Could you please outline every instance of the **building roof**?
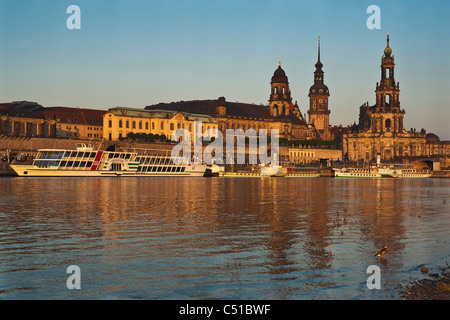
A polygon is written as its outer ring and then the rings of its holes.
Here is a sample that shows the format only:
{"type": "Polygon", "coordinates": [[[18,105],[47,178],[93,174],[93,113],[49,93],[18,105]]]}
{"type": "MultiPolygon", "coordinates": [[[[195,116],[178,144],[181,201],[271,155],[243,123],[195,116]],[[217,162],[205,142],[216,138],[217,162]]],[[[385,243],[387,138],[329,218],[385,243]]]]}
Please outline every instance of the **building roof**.
{"type": "Polygon", "coordinates": [[[5,103],[0,103],[0,115],[4,115],[22,117],[35,117],[32,113],[36,111],[43,110],[44,108],[43,106],[35,102],[23,101],[15,101],[11,102],[5,103]]]}
{"type": "Polygon", "coordinates": [[[49,107],[43,109],[38,112],[46,119],[56,120],[63,123],[74,123],[88,125],[103,125],[103,115],[107,112],[106,110],[86,109],[82,108],[62,107],[49,107]]]}
{"type": "Polygon", "coordinates": [[[116,107],[108,110],[115,115],[119,115],[135,117],[150,118],[155,118],[170,119],[174,117],[177,113],[181,113],[187,121],[199,121],[207,123],[216,123],[216,120],[212,116],[205,114],[193,113],[184,111],[164,109],[151,109],[151,110],[135,108],[123,107],[116,107]]]}
{"type": "Polygon", "coordinates": [[[281,67],[281,62],[280,62],[278,67],[275,71],[273,76],[271,82],[272,83],[288,82],[288,79],[285,72],[281,67]]]}
{"type": "MultiPolygon", "coordinates": [[[[259,120],[272,121],[276,120],[281,121],[285,121],[298,123],[302,123],[304,122],[291,112],[288,117],[274,118],[270,116],[269,107],[263,105],[242,103],[238,102],[230,102],[226,101],[226,116],[229,117],[243,118],[249,120],[259,120]]],[[[212,116],[218,116],[217,111],[217,107],[220,101],[216,99],[214,100],[201,100],[183,101],[168,103],[162,103],[145,107],[146,110],[166,110],[187,112],[189,113],[204,114],[212,116]]]]}

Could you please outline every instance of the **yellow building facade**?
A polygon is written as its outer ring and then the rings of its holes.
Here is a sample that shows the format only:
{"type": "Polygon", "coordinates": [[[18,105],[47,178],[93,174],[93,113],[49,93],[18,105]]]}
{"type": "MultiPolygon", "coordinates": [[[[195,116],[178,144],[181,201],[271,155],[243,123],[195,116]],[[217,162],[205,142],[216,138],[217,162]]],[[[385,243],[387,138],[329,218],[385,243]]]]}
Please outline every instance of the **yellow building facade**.
{"type": "Polygon", "coordinates": [[[314,148],[307,146],[300,146],[296,147],[289,147],[289,159],[291,163],[298,164],[309,164],[318,162],[324,159],[332,161],[342,161],[342,150],[338,149],[314,148]]]}
{"type": "Polygon", "coordinates": [[[122,138],[126,138],[129,133],[143,133],[164,136],[169,140],[174,131],[178,129],[184,129],[188,131],[193,139],[195,131],[195,122],[201,122],[203,135],[214,136],[218,131],[218,125],[215,119],[211,116],[177,111],[159,110],[150,110],[131,108],[117,107],[110,109],[103,117],[103,137],[107,140],[118,140],[122,138]]]}

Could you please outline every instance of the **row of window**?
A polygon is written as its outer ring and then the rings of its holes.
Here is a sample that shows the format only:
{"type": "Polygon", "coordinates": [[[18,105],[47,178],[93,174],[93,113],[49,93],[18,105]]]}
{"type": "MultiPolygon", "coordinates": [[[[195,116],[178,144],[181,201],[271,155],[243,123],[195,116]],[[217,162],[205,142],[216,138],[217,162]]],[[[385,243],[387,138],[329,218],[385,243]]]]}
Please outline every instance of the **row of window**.
{"type": "Polygon", "coordinates": [[[154,164],[163,165],[168,165],[172,164],[172,159],[169,157],[164,158],[158,157],[146,157],[140,158],[142,157],[137,157],[136,160],[136,162],[138,162],[142,165],[154,164]]]}
{"type": "Polygon", "coordinates": [[[143,173],[147,172],[154,173],[180,173],[185,172],[185,167],[165,166],[139,166],[137,170],[138,173],[143,173]]]}
{"type": "Polygon", "coordinates": [[[100,137],[103,135],[99,134],[96,134],[88,133],[88,137],[100,137]]]}
{"type": "Polygon", "coordinates": [[[312,152],[291,152],[290,155],[292,157],[314,157],[314,153],[312,152]]]}
{"type": "MultiPolygon", "coordinates": [[[[186,129],[184,123],[178,123],[177,125],[177,129],[186,129]]],[[[174,122],[169,124],[169,129],[173,131],[174,129],[175,131],[175,126],[174,122]]],[[[136,124],[136,121],[132,121],[131,124],[131,128],[133,129],[137,129],[136,124]]],[[[130,121],[126,119],[125,124],[125,128],[130,128],[130,121]]],[[[139,120],[138,125],[138,129],[143,129],[143,122],[139,120]]],[[[119,128],[123,128],[123,120],[119,120],[118,125],[119,128]]],[[[160,123],[160,129],[164,131],[164,123],[162,120],[160,123]]],[[[112,120],[108,120],[108,127],[112,129],[112,120]]],[[[145,130],[149,130],[149,122],[145,122],[145,130]]],[[[192,131],[193,127],[191,122],[188,127],[188,131],[192,131]]],[[[152,128],[152,130],[155,130],[155,122],[151,122],[152,128]]],[[[212,128],[209,126],[205,129],[208,130],[212,128]]],[[[212,129],[215,131],[215,128],[212,129]]]]}

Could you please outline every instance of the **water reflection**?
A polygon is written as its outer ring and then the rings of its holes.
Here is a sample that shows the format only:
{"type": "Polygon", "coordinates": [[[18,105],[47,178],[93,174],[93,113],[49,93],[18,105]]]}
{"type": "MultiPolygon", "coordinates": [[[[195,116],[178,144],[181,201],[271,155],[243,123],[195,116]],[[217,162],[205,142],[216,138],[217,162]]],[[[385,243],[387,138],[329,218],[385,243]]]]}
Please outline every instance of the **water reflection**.
{"type": "Polygon", "coordinates": [[[364,296],[365,270],[371,263],[382,266],[385,277],[400,279],[408,276],[403,272],[425,262],[436,263],[448,257],[447,245],[450,222],[443,199],[448,199],[448,180],[347,179],[215,178],[185,178],[117,179],[113,178],[27,179],[3,179],[0,185],[1,199],[0,279],[5,280],[7,296],[14,298],[23,294],[65,297],[69,294],[56,279],[65,280],[60,268],[73,264],[82,264],[86,270],[84,282],[90,290],[79,293],[80,297],[97,298],[106,295],[136,298],[274,298],[279,299],[302,298],[344,298],[364,296]],[[389,246],[388,259],[379,259],[373,256],[384,244],[389,246]],[[24,280],[32,282],[35,286],[25,285],[24,280]]]}

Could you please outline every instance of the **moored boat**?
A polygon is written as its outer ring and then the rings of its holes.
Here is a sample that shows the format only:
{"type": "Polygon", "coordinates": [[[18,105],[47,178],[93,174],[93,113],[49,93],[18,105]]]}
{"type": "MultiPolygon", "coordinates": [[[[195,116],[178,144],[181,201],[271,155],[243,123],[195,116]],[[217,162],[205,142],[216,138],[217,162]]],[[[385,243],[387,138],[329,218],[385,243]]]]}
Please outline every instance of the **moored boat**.
{"type": "Polygon", "coordinates": [[[77,144],[76,150],[54,149],[44,149],[38,150],[37,156],[31,164],[18,164],[13,162],[10,166],[19,176],[28,177],[89,177],[112,176],[131,176],[135,177],[152,176],[203,176],[207,166],[203,164],[192,164],[186,159],[178,158],[174,160],[171,156],[170,151],[152,150],[111,151],[94,150],[91,144],[77,144]]]}
{"type": "Polygon", "coordinates": [[[385,164],[378,170],[382,176],[396,178],[427,178],[431,177],[432,173],[429,169],[420,169],[414,168],[414,166],[410,164],[385,164]]]}
{"type": "Polygon", "coordinates": [[[342,177],[361,178],[381,178],[382,176],[379,171],[377,167],[372,167],[370,168],[350,168],[334,169],[335,173],[335,177],[342,177]]]}

